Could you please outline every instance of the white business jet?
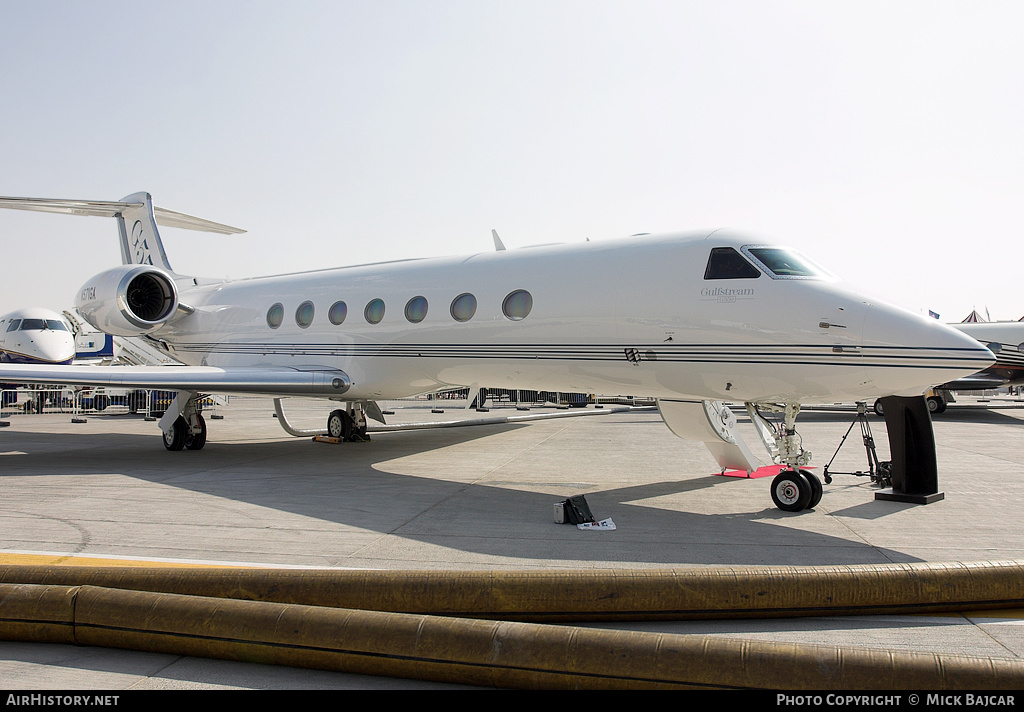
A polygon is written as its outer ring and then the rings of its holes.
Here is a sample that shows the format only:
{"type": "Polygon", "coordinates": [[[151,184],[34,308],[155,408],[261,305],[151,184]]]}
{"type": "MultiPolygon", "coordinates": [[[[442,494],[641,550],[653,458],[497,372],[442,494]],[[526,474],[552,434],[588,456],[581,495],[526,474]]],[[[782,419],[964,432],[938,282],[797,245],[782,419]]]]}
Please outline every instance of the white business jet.
{"type": "Polygon", "coordinates": [[[70,365],[76,354],[74,335],[61,315],[49,310],[40,308],[30,308],[17,310],[0,317],[0,363],[70,365]]]}
{"type": "Polygon", "coordinates": [[[365,416],[383,420],[376,402],[464,386],[653,396],[668,427],[679,436],[705,441],[722,468],[754,470],[761,465],[735,431],[736,418],[721,401],[744,402],[773,461],[787,466],[772,484],[772,497],[779,508],[795,511],[815,505],[821,496],[821,482],[803,466],[810,460],[794,428],[801,403],[857,401],[888,395],[920,396],[927,388],[988,367],[993,355],[978,342],[939,322],[864,298],[796,252],[724,231],[633,237],[621,240],[506,250],[495,234],[496,251],[468,256],[408,260],[232,281],[187,277],[170,268],[157,228],[159,224],[230,234],[241,230],[154,207],[148,193],[136,193],[116,202],[2,198],[0,207],[116,218],[124,263],[88,280],[77,295],[76,310],[100,331],[121,336],[144,336],[186,366],[79,368],[72,366],[0,366],[0,380],[175,390],[177,397],[160,422],[167,450],[202,449],[208,432],[198,404],[205,393],[234,393],[326,397],[346,404],[329,415],[327,431],[337,438],[365,431],[365,416]],[[766,410],[779,414],[775,426],[760,415],[766,410]]]}

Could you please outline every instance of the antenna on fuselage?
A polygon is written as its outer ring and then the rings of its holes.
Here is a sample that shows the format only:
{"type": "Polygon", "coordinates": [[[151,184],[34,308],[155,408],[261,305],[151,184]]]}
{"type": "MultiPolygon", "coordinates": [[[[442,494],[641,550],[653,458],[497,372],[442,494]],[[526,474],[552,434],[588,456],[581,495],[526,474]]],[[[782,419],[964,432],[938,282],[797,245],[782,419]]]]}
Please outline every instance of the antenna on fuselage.
{"type": "Polygon", "coordinates": [[[506,248],[497,233],[496,230],[492,229],[492,236],[494,243],[496,251],[505,251],[506,248]]]}

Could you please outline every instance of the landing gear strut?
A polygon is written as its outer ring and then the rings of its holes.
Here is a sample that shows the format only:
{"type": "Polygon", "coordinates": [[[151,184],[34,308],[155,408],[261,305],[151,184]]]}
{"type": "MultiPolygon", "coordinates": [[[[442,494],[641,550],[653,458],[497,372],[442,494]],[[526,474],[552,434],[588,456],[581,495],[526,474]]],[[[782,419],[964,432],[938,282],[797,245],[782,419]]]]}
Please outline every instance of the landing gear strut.
{"type": "Polygon", "coordinates": [[[200,395],[181,392],[168,409],[165,418],[174,417],[173,421],[164,427],[163,434],[163,440],[165,448],[170,451],[179,451],[183,449],[194,450],[200,450],[205,446],[207,439],[207,428],[205,420],[201,414],[200,395]],[[177,406],[179,399],[184,397],[186,400],[177,417],[172,414],[179,412],[177,406]]]}
{"type": "MultiPolygon", "coordinates": [[[[783,413],[783,422],[777,426],[772,425],[758,411],[754,404],[747,404],[747,410],[756,426],[760,437],[775,463],[788,465],[774,479],[771,486],[772,500],[778,508],[788,512],[795,512],[814,507],[820,503],[823,493],[823,485],[814,473],[804,468],[811,461],[811,453],[805,450],[795,427],[800,408],[800,404],[768,405],[764,407],[783,413]]],[[[826,476],[826,483],[831,481],[826,476]]]]}
{"type": "Polygon", "coordinates": [[[338,409],[331,412],[327,420],[327,426],[328,436],[346,442],[366,442],[370,440],[367,430],[366,416],[363,408],[358,404],[351,404],[347,410],[338,409]]]}

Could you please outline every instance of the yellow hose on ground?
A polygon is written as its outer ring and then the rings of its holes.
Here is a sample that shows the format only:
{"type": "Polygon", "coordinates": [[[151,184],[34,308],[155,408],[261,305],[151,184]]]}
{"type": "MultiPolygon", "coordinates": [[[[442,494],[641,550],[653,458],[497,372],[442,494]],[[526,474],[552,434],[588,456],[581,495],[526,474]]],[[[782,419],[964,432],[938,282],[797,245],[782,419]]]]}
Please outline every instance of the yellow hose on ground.
{"type": "Polygon", "coordinates": [[[909,614],[1021,607],[1024,603],[1024,563],[1004,562],[899,564],[807,567],[733,567],[658,569],[475,571],[410,571],[101,566],[0,566],[0,583],[81,585],[343,608],[541,622],[750,618],[873,614],[909,614]]]}
{"type": "Polygon", "coordinates": [[[72,623],[75,643],[473,685],[539,689],[630,689],[663,688],[827,690],[965,689],[970,690],[1023,689],[1024,663],[1017,661],[722,639],[699,636],[600,630],[507,621],[493,621],[238,600],[81,586],[71,587],[4,584],[0,586],[0,637],[23,636],[30,628],[67,630],[67,601],[73,600],[72,623]]]}
{"type": "Polygon", "coordinates": [[[0,638],[13,641],[74,644],[74,634],[74,601],[76,589],[71,587],[22,584],[0,584],[0,638]]]}
{"type": "Polygon", "coordinates": [[[1024,686],[1024,661],[1004,660],[736,640],[697,636],[599,630],[537,623],[559,621],[766,617],[930,612],[1017,607],[1024,601],[1024,564],[1012,562],[804,567],[754,567],[567,571],[358,571],[172,567],[64,566],[11,565],[0,567],[0,637],[9,640],[74,643],[498,687],[605,689],[675,687],[808,690],[899,689],[1019,689],[1024,686]]]}

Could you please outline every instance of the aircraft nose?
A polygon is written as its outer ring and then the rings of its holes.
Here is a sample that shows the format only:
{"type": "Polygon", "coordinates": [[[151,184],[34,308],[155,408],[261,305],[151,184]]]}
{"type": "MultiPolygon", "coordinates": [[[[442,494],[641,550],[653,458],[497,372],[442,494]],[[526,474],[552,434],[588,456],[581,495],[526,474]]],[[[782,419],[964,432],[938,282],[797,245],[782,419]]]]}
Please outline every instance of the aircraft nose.
{"type": "Polygon", "coordinates": [[[69,332],[46,329],[38,332],[33,339],[33,343],[36,352],[35,356],[41,361],[52,363],[69,363],[75,357],[75,348],[73,336],[69,332]]]}
{"type": "Polygon", "coordinates": [[[993,354],[982,344],[951,327],[936,320],[888,305],[875,303],[869,306],[865,320],[863,353],[874,386],[890,395],[920,395],[930,388],[976,373],[990,366],[995,360],[993,354]]]}

